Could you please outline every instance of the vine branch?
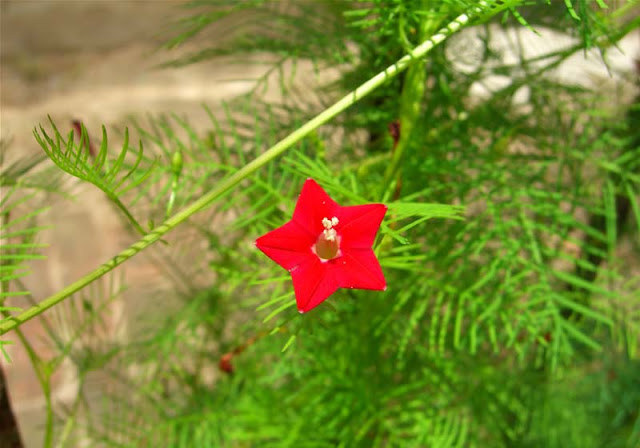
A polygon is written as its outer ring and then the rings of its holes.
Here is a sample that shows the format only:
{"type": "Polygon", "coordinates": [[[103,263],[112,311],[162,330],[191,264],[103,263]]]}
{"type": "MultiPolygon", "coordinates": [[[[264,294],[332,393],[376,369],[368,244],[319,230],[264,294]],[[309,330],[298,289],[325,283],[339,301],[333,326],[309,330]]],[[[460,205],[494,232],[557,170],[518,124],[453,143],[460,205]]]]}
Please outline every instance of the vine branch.
{"type": "MultiPolygon", "coordinates": [[[[5,334],[56,305],[134,256],[160,239],[166,234],[193,215],[209,206],[243,180],[279,156],[306,136],[363,98],[388,80],[392,79],[412,64],[420,60],[436,46],[470,22],[471,15],[463,13],[435,34],[393,64],[364,83],[309,121],[278,142],[262,154],[228,177],[222,180],[218,186],[184,209],[174,215],[126,249],[85,276],[18,315],[9,317],[0,323],[0,335],[5,334]]],[[[479,6],[474,9],[474,13],[481,13],[483,9],[479,6]]]]}

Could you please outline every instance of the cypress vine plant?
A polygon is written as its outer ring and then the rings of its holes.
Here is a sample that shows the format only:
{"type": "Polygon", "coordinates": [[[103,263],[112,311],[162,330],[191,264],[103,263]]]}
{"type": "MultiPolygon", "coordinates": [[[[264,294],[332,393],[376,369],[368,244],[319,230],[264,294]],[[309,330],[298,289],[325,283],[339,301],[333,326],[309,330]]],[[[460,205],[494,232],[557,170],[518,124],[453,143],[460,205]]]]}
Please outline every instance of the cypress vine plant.
{"type": "Polygon", "coordinates": [[[40,192],[61,191],[60,174],[43,174],[40,158],[2,169],[3,250],[0,270],[3,344],[17,338],[31,357],[49,404],[44,446],[71,446],[89,439],[91,446],[500,447],[631,447],[640,445],[640,283],[638,279],[640,159],[638,107],[630,87],[613,108],[600,92],[551,76],[563,62],[597,48],[604,56],[640,24],[628,14],[636,2],[607,5],[604,1],[531,2],[502,0],[269,2],[196,0],[167,47],[177,47],[207,29],[221,29],[221,39],[166,65],[192,64],[226,54],[246,60],[252,52],[269,53],[269,69],[251,93],[224,106],[221,116],[209,111],[210,129],[201,131],[174,115],[133,122],[134,133],[124,130],[118,150],[104,129],[99,149],[82,125],[68,134],[54,121],[38,126],[33,134],[56,169],[104,192],[138,241],[79,280],[47,298],[33,298],[20,282],[31,259],[40,257],[40,192]],[[157,249],[174,290],[164,293],[179,304],[154,312],[154,322],[137,321],[140,330],[124,341],[99,339],[104,310],[123,290],[117,273],[136,253],[157,249]],[[58,308],[75,330],[62,336],[52,325],[48,333],[60,356],[44,360],[34,353],[19,327],[32,318],[45,318],[58,308]],[[495,48],[491,35],[500,32],[533,38],[541,29],[570,32],[573,44],[532,57],[516,39],[509,60],[495,48]],[[50,398],[50,378],[64,359],[74,364],[79,380],[79,395],[69,409],[56,409],[50,398]],[[493,75],[510,80],[479,100],[471,93],[493,75]],[[107,372],[111,381],[97,401],[91,376],[107,372]],[[458,63],[465,48],[478,49],[473,68],[461,70],[458,63]],[[462,46],[454,44],[459,33],[469,32],[462,46]],[[523,90],[529,93],[524,105],[516,101],[523,90]],[[193,278],[207,271],[206,285],[193,278]]]}

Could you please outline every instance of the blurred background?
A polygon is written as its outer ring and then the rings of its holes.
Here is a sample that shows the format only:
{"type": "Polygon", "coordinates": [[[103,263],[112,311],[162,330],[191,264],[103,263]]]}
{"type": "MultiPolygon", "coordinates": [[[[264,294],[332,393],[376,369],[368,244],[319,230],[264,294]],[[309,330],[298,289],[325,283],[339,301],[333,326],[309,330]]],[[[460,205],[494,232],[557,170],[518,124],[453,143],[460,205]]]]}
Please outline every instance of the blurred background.
{"type": "MultiPolygon", "coordinates": [[[[132,115],[174,113],[187,117],[194,128],[209,122],[202,107],[203,102],[214,108],[222,102],[247,91],[259,70],[255,65],[228,64],[224,59],[175,69],[159,69],[158,65],[180,54],[159,49],[170,33],[169,25],[186,12],[180,8],[184,1],[162,0],[125,1],[119,0],[2,0],[0,4],[0,138],[9,144],[5,162],[43,152],[31,133],[38,124],[47,125],[49,116],[60,126],[63,133],[70,132],[72,119],[81,121],[93,136],[100,136],[100,126],[124,128],[132,115]]],[[[49,261],[36,264],[28,283],[36,299],[42,299],[75,280],[122,249],[130,240],[114,210],[97,190],[83,188],[75,201],[64,201],[64,207],[54,207],[48,213],[57,225],[41,235],[41,241],[52,245],[45,251],[49,261]]],[[[12,405],[26,448],[41,446],[45,413],[45,402],[33,368],[22,347],[17,343],[7,348],[12,362],[0,361],[5,374],[12,405]]],[[[145,283],[154,282],[154,290],[161,291],[163,280],[155,265],[140,257],[126,269],[126,283],[138,286],[125,292],[125,298],[140,308],[145,300],[145,283]]],[[[63,404],[74,398],[76,390],[73,370],[63,364],[54,379],[53,399],[63,404]]],[[[46,360],[54,354],[40,321],[36,319],[22,327],[38,352],[46,360]]],[[[122,326],[120,305],[115,303],[112,316],[113,326],[122,326]]],[[[112,328],[115,334],[123,328],[112,328]]]]}

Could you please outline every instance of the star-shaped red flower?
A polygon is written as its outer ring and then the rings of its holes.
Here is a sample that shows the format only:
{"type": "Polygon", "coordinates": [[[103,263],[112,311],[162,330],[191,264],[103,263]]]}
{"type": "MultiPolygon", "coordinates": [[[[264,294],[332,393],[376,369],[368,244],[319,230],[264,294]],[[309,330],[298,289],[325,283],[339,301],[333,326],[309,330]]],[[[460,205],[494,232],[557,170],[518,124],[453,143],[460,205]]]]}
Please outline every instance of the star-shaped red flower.
{"type": "Polygon", "coordinates": [[[370,204],[344,207],[339,205],[312,179],[307,179],[304,184],[291,220],[282,226],[257,239],[256,246],[273,260],[291,273],[298,308],[301,313],[309,311],[324,301],[339,288],[353,288],[375,290],[386,290],[386,283],[378,261],[372,250],[372,245],[387,208],[384,204],[370,204]]]}

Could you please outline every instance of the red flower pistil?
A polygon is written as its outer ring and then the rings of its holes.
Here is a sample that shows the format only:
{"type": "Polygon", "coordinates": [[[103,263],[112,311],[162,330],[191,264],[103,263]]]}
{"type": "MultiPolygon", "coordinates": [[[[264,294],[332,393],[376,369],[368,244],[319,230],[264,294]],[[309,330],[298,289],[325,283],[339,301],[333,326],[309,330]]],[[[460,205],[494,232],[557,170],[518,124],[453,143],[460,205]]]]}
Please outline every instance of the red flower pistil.
{"type": "Polygon", "coordinates": [[[309,311],[324,301],[339,288],[353,288],[375,290],[386,290],[386,284],[382,271],[371,246],[388,207],[382,204],[370,204],[344,207],[339,205],[312,179],[307,179],[298,200],[292,219],[281,227],[274,230],[259,238],[256,242],[257,247],[273,260],[291,273],[299,312],[309,311]]]}
{"type": "Polygon", "coordinates": [[[326,262],[337,257],[341,256],[340,247],[340,241],[341,239],[335,228],[339,222],[338,218],[336,217],[329,219],[325,217],[322,221],[323,226],[325,229],[319,236],[314,246],[312,246],[312,251],[319,257],[321,262],[326,262]]]}

